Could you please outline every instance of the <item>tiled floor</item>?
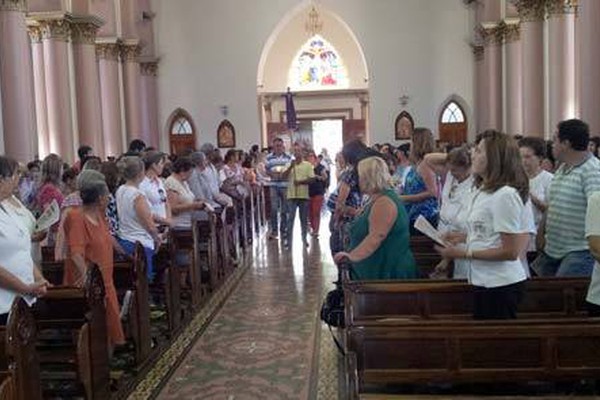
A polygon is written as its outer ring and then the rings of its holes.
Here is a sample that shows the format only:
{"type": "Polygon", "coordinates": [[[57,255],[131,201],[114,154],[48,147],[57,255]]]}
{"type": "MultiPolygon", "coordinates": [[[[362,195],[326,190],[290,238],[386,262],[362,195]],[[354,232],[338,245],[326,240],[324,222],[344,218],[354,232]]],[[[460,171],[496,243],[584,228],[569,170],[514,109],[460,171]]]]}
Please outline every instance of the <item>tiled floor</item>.
{"type": "Polygon", "coordinates": [[[327,250],[328,241],[323,237],[321,246],[315,240],[307,250],[297,240],[291,251],[281,249],[277,241],[264,242],[256,249],[252,265],[231,296],[178,368],[160,394],[158,399],[279,399],[305,399],[317,397],[318,383],[310,377],[319,359],[317,342],[322,328],[317,315],[325,289],[333,279],[334,268],[327,250]]]}

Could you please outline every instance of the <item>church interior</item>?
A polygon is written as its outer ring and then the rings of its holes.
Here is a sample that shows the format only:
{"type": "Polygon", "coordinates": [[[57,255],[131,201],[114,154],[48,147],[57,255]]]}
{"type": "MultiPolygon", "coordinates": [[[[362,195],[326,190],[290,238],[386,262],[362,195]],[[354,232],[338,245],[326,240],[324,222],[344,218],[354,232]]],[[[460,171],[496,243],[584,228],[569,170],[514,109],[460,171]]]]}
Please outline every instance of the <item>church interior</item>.
{"type": "Polygon", "coordinates": [[[0,0],[0,338],[0,400],[73,399],[469,399],[600,398],[600,384],[600,230],[600,126],[600,0],[0,0]]]}

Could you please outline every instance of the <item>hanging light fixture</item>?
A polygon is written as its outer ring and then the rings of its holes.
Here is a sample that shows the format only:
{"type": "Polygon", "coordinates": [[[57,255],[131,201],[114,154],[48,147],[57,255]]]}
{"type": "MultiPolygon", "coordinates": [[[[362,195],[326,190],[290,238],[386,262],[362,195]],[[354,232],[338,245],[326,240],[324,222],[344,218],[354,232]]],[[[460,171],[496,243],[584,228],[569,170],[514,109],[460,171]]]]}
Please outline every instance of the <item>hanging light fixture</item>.
{"type": "Polygon", "coordinates": [[[321,33],[323,25],[323,23],[317,10],[314,4],[313,4],[309,13],[305,26],[306,31],[311,35],[311,37],[321,33]]]}

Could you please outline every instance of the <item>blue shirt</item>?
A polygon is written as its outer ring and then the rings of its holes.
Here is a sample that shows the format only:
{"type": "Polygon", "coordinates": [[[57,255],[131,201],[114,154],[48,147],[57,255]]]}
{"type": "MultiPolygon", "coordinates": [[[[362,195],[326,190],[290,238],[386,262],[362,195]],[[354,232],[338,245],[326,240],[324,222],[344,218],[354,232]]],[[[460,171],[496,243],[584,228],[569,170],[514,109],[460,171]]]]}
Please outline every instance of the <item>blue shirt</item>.
{"type": "MultiPolygon", "coordinates": [[[[265,168],[268,173],[279,173],[283,172],[291,165],[293,158],[288,154],[284,153],[277,155],[272,153],[267,156],[265,162],[265,168]]],[[[278,179],[273,179],[273,177],[269,186],[283,187],[287,187],[287,182],[284,178],[278,179]]]]}

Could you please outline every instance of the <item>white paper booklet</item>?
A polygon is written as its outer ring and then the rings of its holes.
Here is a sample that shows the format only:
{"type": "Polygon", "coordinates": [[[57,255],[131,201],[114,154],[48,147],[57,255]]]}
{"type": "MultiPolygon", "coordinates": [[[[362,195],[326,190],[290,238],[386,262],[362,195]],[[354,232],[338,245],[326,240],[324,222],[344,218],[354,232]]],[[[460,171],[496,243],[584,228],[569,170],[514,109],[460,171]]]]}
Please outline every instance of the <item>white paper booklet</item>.
{"type": "Polygon", "coordinates": [[[53,200],[51,204],[47,207],[37,221],[36,224],[35,232],[39,232],[44,231],[48,229],[53,225],[59,221],[60,217],[60,209],[58,204],[56,200],[53,200]]]}
{"type": "Polygon", "coordinates": [[[414,227],[419,231],[433,240],[437,243],[443,246],[446,246],[446,244],[442,238],[442,234],[427,221],[426,218],[421,215],[419,215],[414,224],[414,227]]]}

